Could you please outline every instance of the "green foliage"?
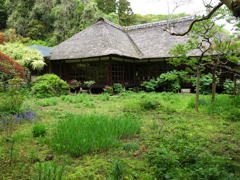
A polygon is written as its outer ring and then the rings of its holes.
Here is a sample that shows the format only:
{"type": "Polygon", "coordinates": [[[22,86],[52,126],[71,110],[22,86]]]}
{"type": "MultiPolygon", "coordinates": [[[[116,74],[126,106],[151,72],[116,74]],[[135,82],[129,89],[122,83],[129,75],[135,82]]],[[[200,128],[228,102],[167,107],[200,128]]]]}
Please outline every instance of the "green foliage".
{"type": "MultiPolygon", "coordinates": [[[[134,14],[130,5],[129,0],[90,0],[86,1],[74,0],[56,0],[52,1],[46,0],[30,0],[26,1],[22,0],[15,1],[7,0],[0,0],[0,30],[2,25],[4,28],[7,21],[8,28],[15,29],[17,34],[22,36],[31,38],[33,40],[38,40],[47,41],[49,45],[55,45],[71,37],[71,36],[96,22],[97,18],[103,17],[108,19],[113,22],[124,26],[152,22],[185,16],[185,14],[174,15],[170,17],[167,15],[149,15],[143,16],[134,14]]],[[[37,41],[35,44],[43,45],[42,42],[37,41]]],[[[34,43],[30,41],[29,44],[34,43]]]]}
{"type": "Polygon", "coordinates": [[[127,152],[134,152],[138,150],[139,148],[139,144],[135,142],[130,142],[123,145],[123,150],[125,150],[127,152]]]}
{"type": "Polygon", "coordinates": [[[150,92],[155,91],[158,86],[158,81],[155,79],[151,79],[151,80],[143,82],[141,85],[147,92],[150,92]]]}
{"type": "Polygon", "coordinates": [[[178,71],[174,70],[166,73],[161,74],[158,78],[154,79],[149,80],[151,81],[146,81],[142,83],[142,86],[148,91],[155,91],[156,89],[160,89],[165,91],[178,92],[181,88],[181,84],[183,81],[187,81],[186,74],[187,76],[187,72],[183,71],[178,71]]]}
{"type": "Polygon", "coordinates": [[[113,83],[113,93],[118,94],[122,93],[124,90],[124,89],[123,85],[119,83],[115,83],[114,85],[113,83]]]}
{"type": "MultiPolygon", "coordinates": [[[[222,95],[218,95],[216,101],[213,103],[211,103],[211,101],[210,97],[206,96],[204,96],[201,98],[200,99],[200,103],[199,105],[202,110],[211,115],[215,115],[220,116],[227,120],[232,121],[238,121],[240,120],[239,116],[240,112],[240,100],[239,96],[232,96],[222,95]]],[[[195,100],[192,98],[188,103],[188,108],[192,108],[193,109],[195,104],[195,100]]]]}
{"type": "Polygon", "coordinates": [[[20,92],[21,91],[8,89],[7,91],[1,94],[2,95],[0,96],[5,98],[0,98],[0,113],[15,114],[20,112],[25,98],[24,99],[24,95],[20,92]]]}
{"type": "MultiPolygon", "coordinates": [[[[212,74],[210,73],[206,74],[205,74],[201,76],[200,81],[200,93],[203,94],[210,94],[212,89],[211,90],[212,82],[212,74]]],[[[194,86],[196,86],[196,82],[194,80],[193,85],[194,86]]],[[[219,81],[219,80],[218,78],[216,83],[220,82],[219,81]]]]}
{"type": "Polygon", "coordinates": [[[37,77],[34,81],[31,89],[31,93],[35,96],[39,98],[49,97],[60,96],[68,93],[68,84],[57,76],[58,75],[50,74],[45,74],[45,75],[37,77]]]}
{"type": "Polygon", "coordinates": [[[126,175],[126,169],[125,165],[126,166],[124,162],[123,161],[119,159],[116,159],[112,161],[112,165],[110,173],[112,180],[123,180],[124,178],[125,173],[126,175]]]}
{"type": "Polygon", "coordinates": [[[235,178],[233,172],[230,171],[229,168],[231,165],[227,159],[223,157],[215,155],[209,154],[208,152],[202,151],[202,149],[197,146],[195,148],[194,144],[189,143],[188,140],[179,139],[179,140],[175,140],[170,142],[165,142],[165,148],[163,145],[150,151],[148,155],[149,162],[153,169],[156,178],[159,179],[222,179],[235,178]]]}
{"type": "Polygon", "coordinates": [[[186,14],[183,13],[179,14],[175,14],[170,16],[168,15],[163,15],[147,14],[148,15],[135,14],[133,18],[134,18],[133,23],[134,24],[141,24],[153,22],[159,22],[157,21],[167,20],[171,18],[178,18],[186,16],[189,16],[186,14]]]}
{"type": "Polygon", "coordinates": [[[232,81],[228,79],[224,82],[224,92],[227,94],[233,94],[234,92],[234,85],[233,81],[232,81]]]}
{"type": "Polygon", "coordinates": [[[32,131],[33,137],[42,137],[46,135],[47,131],[47,129],[45,125],[43,124],[37,124],[32,127],[32,131]]]}
{"type": "Polygon", "coordinates": [[[25,67],[30,68],[36,70],[41,70],[45,65],[45,63],[42,55],[38,50],[29,48],[26,46],[22,44],[18,43],[7,43],[3,45],[0,45],[0,51],[4,53],[13,59],[21,65],[25,67]]]}
{"type": "Polygon", "coordinates": [[[38,165],[37,170],[37,174],[35,178],[33,179],[36,180],[63,180],[64,178],[64,168],[62,166],[58,166],[57,164],[50,162],[44,162],[36,164],[38,165]]]}
{"type": "Polygon", "coordinates": [[[4,7],[5,1],[6,0],[0,0],[0,29],[4,29],[6,27],[7,15],[7,10],[5,6],[4,7]]]}
{"type": "Polygon", "coordinates": [[[227,94],[235,94],[233,93],[239,94],[240,92],[240,83],[238,80],[236,83],[236,89],[234,83],[234,82],[228,79],[224,82],[224,92],[227,94]]]}
{"type": "Polygon", "coordinates": [[[130,2],[127,0],[119,0],[117,6],[118,4],[117,10],[119,18],[119,23],[122,25],[127,26],[132,24],[133,22],[134,13],[133,12],[130,6],[130,2]]]}
{"type": "Polygon", "coordinates": [[[49,47],[53,45],[48,42],[41,40],[31,40],[26,43],[24,44],[27,46],[36,45],[45,46],[49,47]]]}
{"type": "Polygon", "coordinates": [[[89,88],[90,88],[97,82],[93,81],[85,81],[84,84],[89,88]]]}
{"type": "Polygon", "coordinates": [[[117,6],[116,8],[117,4],[116,0],[96,0],[98,8],[104,13],[109,14],[115,12],[116,12],[117,8],[117,6]]]}
{"type": "Polygon", "coordinates": [[[65,152],[70,154],[74,156],[79,156],[79,155],[94,151],[98,151],[107,149],[115,144],[117,140],[121,138],[135,135],[140,129],[140,124],[139,120],[132,116],[117,117],[111,118],[106,116],[93,114],[91,115],[69,115],[65,120],[59,121],[54,132],[52,137],[51,144],[54,149],[59,152],[65,152]]]}
{"type": "Polygon", "coordinates": [[[155,100],[144,99],[140,101],[140,107],[142,107],[142,109],[147,110],[153,110],[157,109],[160,105],[160,103],[156,100],[155,100]]]}
{"type": "Polygon", "coordinates": [[[105,86],[103,90],[104,90],[104,93],[111,94],[113,94],[113,87],[109,86],[105,86]]]}
{"type": "Polygon", "coordinates": [[[89,102],[93,101],[92,97],[87,94],[76,94],[78,95],[73,95],[61,96],[61,100],[68,103],[78,103],[89,102]]]}
{"type": "Polygon", "coordinates": [[[58,103],[56,98],[52,97],[54,98],[48,98],[40,100],[37,100],[36,103],[38,105],[44,107],[57,105],[57,103],[58,103]]]}

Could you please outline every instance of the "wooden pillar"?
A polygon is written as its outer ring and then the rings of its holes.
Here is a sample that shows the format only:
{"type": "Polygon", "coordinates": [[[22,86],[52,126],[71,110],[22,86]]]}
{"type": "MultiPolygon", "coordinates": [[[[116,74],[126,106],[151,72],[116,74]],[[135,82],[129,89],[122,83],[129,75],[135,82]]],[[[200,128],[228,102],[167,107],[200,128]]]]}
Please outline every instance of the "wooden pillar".
{"type": "Polygon", "coordinates": [[[113,80],[112,77],[113,79],[112,72],[112,57],[109,58],[108,71],[108,84],[111,85],[113,84],[113,80]]]}
{"type": "Polygon", "coordinates": [[[51,59],[49,62],[48,73],[51,74],[52,74],[53,70],[52,69],[53,64],[52,66],[53,63],[51,59]]]}

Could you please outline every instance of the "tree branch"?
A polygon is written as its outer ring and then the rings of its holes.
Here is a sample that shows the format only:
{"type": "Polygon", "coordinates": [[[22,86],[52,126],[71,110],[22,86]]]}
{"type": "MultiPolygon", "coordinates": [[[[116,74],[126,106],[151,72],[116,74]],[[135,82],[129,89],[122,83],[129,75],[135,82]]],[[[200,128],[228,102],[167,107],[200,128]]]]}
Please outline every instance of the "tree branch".
{"type": "Polygon", "coordinates": [[[201,17],[203,18],[196,19],[191,23],[187,31],[183,33],[180,33],[170,32],[166,29],[163,30],[166,31],[170,33],[171,35],[178,36],[184,36],[189,33],[192,29],[194,24],[198,22],[199,22],[210,19],[215,12],[225,3],[221,2],[210,11],[208,15],[201,17]]]}

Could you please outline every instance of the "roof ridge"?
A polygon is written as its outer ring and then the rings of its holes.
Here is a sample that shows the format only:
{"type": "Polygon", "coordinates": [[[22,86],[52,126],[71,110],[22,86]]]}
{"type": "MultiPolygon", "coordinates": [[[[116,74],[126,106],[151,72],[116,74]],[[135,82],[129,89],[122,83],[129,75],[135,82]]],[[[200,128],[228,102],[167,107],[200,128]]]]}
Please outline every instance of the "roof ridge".
{"type": "Polygon", "coordinates": [[[159,21],[158,22],[154,22],[141,24],[129,26],[123,26],[116,24],[112,22],[107,19],[103,18],[100,18],[99,21],[102,20],[108,24],[114,27],[123,31],[129,31],[139,29],[148,28],[152,27],[161,26],[165,25],[172,24],[180,23],[194,20],[195,18],[195,16],[186,16],[184,17],[178,18],[159,21]]]}
{"type": "MultiPolygon", "coordinates": [[[[119,28],[123,27],[115,24],[113,22],[111,26],[115,26],[116,25],[116,27],[114,27],[120,30],[122,33],[126,34],[126,35],[130,41],[137,53],[139,57],[140,58],[143,54],[139,48],[135,43],[128,33],[124,31],[121,29],[119,29],[119,28]]],[[[114,45],[108,36],[106,37],[108,41],[111,45],[111,46],[115,46],[114,45]]],[[[109,32],[107,28],[106,28],[106,24],[104,25],[105,27],[109,34],[109,32]]],[[[109,21],[110,23],[112,22],[110,21],[109,21]]]]}

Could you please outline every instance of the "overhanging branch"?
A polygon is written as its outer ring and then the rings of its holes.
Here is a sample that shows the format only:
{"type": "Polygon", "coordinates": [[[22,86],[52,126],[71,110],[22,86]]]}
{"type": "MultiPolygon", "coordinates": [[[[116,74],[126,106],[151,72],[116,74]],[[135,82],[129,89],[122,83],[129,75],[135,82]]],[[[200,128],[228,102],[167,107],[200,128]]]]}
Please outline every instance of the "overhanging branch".
{"type": "Polygon", "coordinates": [[[184,36],[189,33],[192,29],[194,24],[198,22],[199,22],[210,19],[212,16],[224,3],[221,2],[211,10],[208,15],[201,17],[203,18],[196,19],[191,23],[187,31],[183,33],[170,32],[166,29],[164,30],[170,33],[171,35],[178,36],[184,36]]]}

